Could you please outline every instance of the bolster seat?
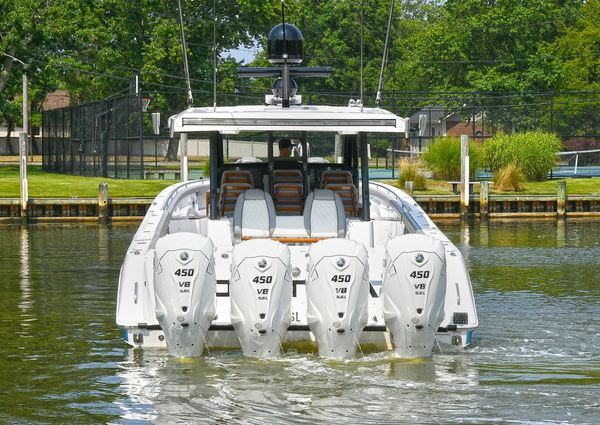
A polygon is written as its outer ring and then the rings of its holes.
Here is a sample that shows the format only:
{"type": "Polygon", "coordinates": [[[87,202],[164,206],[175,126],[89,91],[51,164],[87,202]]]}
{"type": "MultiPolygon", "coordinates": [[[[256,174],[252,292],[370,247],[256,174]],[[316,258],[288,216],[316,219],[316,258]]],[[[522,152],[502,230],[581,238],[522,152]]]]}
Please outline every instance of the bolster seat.
{"type": "Polygon", "coordinates": [[[304,222],[305,228],[310,237],[326,238],[333,237],[337,237],[344,238],[346,229],[346,216],[343,203],[339,195],[332,190],[324,189],[316,189],[308,195],[306,201],[304,209],[304,222]]]}
{"type": "Polygon", "coordinates": [[[238,198],[235,205],[233,216],[234,236],[239,239],[262,238],[269,238],[272,234],[275,228],[276,222],[276,216],[274,204],[270,195],[262,190],[258,189],[250,189],[241,193],[238,198]]]}

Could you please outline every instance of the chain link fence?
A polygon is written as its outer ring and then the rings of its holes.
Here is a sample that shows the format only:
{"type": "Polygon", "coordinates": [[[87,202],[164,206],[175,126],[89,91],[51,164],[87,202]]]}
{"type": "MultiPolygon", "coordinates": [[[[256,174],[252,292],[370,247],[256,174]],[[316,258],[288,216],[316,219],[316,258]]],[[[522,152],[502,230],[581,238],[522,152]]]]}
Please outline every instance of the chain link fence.
{"type": "MultiPolygon", "coordinates": [[[[563,167],[597,167],[600,174],[600,152],[592,152],[600,149],[600,92],[592,91],[535,93],[393,92],[384,95],[382,107],[410,120],[408,138],[370,136],[372,167],[390,171],[384,176],[394,177],[401,157],[416,157],[438,137],[467,135],[482,142],[499,132],[514,132],[540,130],[557,133],[562,139],[566,153],[558,159],[563,167]]],[[[159,112],[151,108],[145,113],[142,95],[127,95],[85,104],[43,112],[43,170],[76,175],[134,179],[148,178],[147,169],[177,158],[178,140],[170,139],[165,124],[172,111],[160,111],[163,123],[160,136],[153,135],[150,112],[159,112]]],[[[304,92],[303,104],[346,105],[350,99],[359,99],[359,93],[304,92]]],[[[264,93],[222,93],[218,95],[218,105],[261,104],[264,100],[264,93]]],[[[324,156],[328,147],[312,142],[314,154],[324,156]]],[[[375,94],[364,94],[364,106],[371,106],[375,94]]],[[[180,110],[186,109],[183,103],[180,110]]]]}

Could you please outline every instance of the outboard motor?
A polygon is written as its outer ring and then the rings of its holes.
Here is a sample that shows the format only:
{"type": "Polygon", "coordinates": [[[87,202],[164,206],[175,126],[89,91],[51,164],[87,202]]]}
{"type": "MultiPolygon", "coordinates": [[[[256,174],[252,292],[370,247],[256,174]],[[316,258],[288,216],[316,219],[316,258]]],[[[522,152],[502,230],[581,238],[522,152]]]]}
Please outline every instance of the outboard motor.
{"type": "Polygon", "coordinates": [[[308,325],[316,338],[320,356],[334,358],[353,358],[356,354],[359,333],[366,327],[369,291],[367,251],[363,245],[352,240],[335,238],[321,241],[311,246],[309,250],[309,271],[306,283],[307,297],[307,313],[308,325]]]}
{"type": "Polygon", "coordinates": [[[178,357],[192,357],[201,355],[206,344],[206,334],[215,315],[216,293],[216,281],[213,254],[213,244],[208,238],[192,233],[181,232],[164,236],[157,241],[155,251],[154,279],[155,305],[156,316],[164,333],[169,354],[178,357]]]}
{"type": "Polygon", "coordinates": [[[267,239],[256,239],[243,242],[234,247],[232,253],[232,274],[230,282],[231,321],[239,339],[243,354],[252,357],[273,357],[281,354],[281,344],[291,323],[291,315],[292,283],[290,265],[290,252],[288,246],[279,242],[267,239]]]}
{"type": "Polygon", "coordinates": [[[432,352],[435,334],[444,317],[444,307],[446,288],[446,272],[445,251],[442,243],[435,238],[421,234],[408,234],[393,238],[386,244],[387,264],[383,285],[383,310],[386,324],[393,337],[394,349],[397,355],[404,358],[429,357],[432,352]]]}

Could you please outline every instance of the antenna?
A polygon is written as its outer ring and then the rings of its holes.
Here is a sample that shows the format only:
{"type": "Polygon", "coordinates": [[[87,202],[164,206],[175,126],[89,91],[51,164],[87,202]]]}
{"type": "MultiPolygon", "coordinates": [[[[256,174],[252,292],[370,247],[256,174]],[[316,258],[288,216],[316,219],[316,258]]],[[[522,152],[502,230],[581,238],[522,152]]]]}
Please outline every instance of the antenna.
{"type": "Polygon", "coordinates": [[[213,0],[213,108],[216,109],[217,105],[217,66],[216,31],[216,0],[213,0]]]}
{"type": "Polygon", "coordinates": [[[178,2],[179,18],[180,30],[182,46],[182,50],[184,62],[184,69],[187,87],[187,102],[188,108],[191,108],[193,104],[193,99],[191,85],[187,52],[187,47],[184,29],[182,8],[181,4],[181,0],[177,0],[178,2]]]}
{"type": "Polygon", "coordinates": [[[360,13],[359,17],[360,21],[360,96],[361,104],[365,104],[363,102],[363,30],[364,26],[363,15],[363,1],[361,0],[360,5],[360,13]]]}
{"type": "Polygon", "coordinates": [[[390,8],[389,12],[385,43],[383,55],[379,81],[378,86],[375,103],[377,108],[379,108],[381,100],[381,92],[383,84],[385,67],[386,67],[388,55],[388,50],[390,38],[391,29],[393,12],[394,8],[395,0],[391,0],[390,8]]]}

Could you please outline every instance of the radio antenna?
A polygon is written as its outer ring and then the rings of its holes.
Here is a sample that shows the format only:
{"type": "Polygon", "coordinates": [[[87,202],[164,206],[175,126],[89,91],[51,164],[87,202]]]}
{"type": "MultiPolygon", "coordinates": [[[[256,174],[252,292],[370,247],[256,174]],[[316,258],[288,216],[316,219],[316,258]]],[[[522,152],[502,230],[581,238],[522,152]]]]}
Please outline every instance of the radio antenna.
{"type": "Polygon", "coordinates": [[[187,102],[188,108],[191,108],[193,104],[193,99],[191,85],[187,52],[187,47],[184,29],[183,17],[183,13],[182,9],[181,0],[178,0],[179,19],[181,40],[182,46],[182,50],[184,62],[184,71],[186,80],[187,88],[187,102]]]}
{"type": "Polygon", "coordinates": [[[375,103],[377,108],[379,108],[381,101],[381,94],[383,83],[384,78],[384,74],[387,62],[390,37],[395,0],[391,0],[390,8],[389,12],[385,43],[380,73],[379,81],[378,86],[375,103]]]}
{"type": "Polygon", "coordinates": [[[360,95],[361,105],[363,102],[363,29],[364,25],[363,16],[363,1],[361,0],[360,5],[360,17],[359,15],[360,21],[360,95]]]}
{"type": "Polygon", "coordinates": [[[217,58],[216,37],[216,20],[217,22],[216,13],[216,0],[213,0],[213,108],[216,109],[217,105],[217,58]]]}

